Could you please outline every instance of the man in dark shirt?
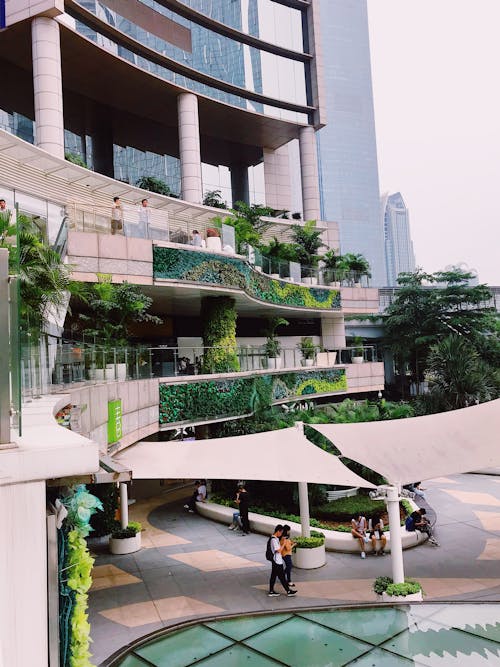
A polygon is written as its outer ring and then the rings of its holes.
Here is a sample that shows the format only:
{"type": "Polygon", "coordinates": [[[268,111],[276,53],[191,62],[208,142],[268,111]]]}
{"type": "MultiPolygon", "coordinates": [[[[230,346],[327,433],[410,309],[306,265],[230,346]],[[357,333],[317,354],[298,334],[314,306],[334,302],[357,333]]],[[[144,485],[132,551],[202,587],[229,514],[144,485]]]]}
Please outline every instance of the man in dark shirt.
{"type": "Polygon", "coordinates": [[[249,503],[249,495],[245,487],[245,483],[241,481],[238,485],[238,505],[240,514],[240,518],[242,526],[242,535],[248,535],[250,532],[250,528],[248,515],[249,503]]]}
{"type": "Polygon", "coordinates": [[[432,534],[432,529],[430,523],[426,517],[426,508],[420,508],[411,514],[413,521],[415,529],[421,532],[425,532],[428,536],[429,542],[435,546],[439,546],[438,542],[432,534]]]}

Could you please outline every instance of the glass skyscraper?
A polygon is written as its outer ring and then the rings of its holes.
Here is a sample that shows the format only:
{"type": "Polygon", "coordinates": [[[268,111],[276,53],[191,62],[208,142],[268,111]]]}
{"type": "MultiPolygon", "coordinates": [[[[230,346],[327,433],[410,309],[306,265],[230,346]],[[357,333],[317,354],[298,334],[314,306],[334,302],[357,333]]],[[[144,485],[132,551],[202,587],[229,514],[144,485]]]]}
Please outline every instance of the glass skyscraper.
{"type": "Polygon", "coordinates": [[[367,7],[366,0],[320,0],[325,93],[327,112],[327,125],[319,133],[318,139],[321,177],[322,220],[339,222],[341,252],[362,253],[370,261],[373,286],[384,286],[387,282],[384,252],[384,234],[379,212],[379,187],[370,59],[367,7]]]}
{"type": "Polygon", "coordinates": [[[413,272],[415,268],[415,257],[410,233],[409,212],[400,192],[390,195],[386,194],[381,197],[381,211],[384,228],[388,285],[392,286],[397,285],[397,276],[403,272],[413,272]]]}

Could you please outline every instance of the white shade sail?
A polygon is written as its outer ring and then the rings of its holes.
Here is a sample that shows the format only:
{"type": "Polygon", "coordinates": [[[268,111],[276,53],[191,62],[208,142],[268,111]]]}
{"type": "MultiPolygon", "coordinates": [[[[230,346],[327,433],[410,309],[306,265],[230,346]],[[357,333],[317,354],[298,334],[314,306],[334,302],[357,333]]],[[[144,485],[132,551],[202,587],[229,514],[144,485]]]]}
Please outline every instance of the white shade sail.
{"type": "Polygon", "coordinates": [[[420,480],[458,473],[500,466],[500,399],[490,402],[454,411],[407,419],[351,424],[310,425],[327,437],[340,451],[343,455],[380,473],[391,483],[406,484],[420,480]]]}
{"type": "Polygon", "coordinates": [[[373,488],[373,485],[352,472],[336,457],[326,452],[309,442],[298,427],[236,437],[180,442],[142,442],[125,450],[115,457],[121,464],[130,468],[135,479],[174,478],[197,478],[263,480],[275,481],[304,482],[373,488]]]}

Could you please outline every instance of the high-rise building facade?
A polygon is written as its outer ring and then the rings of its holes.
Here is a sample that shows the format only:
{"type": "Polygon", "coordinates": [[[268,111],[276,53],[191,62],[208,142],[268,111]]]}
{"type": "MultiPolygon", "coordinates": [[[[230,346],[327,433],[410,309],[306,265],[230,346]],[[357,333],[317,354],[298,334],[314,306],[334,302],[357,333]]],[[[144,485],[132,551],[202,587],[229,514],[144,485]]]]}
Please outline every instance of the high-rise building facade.
{"type": "Polygon", "coordinates": [[[322,209],[322,220],[338,222],[340,230],[341,252],[362,253],[370,261],[372,276],[372,285],[379,286],[386,284],[383,231],[379,214],[379,187],[370,59],[367,7],[366,0],[320,0],[325,96],[327,111],[327,126],[320,131],[318,139],[320,162],[322,209]]]}
{"type": "Polygon", "coordinates": [[[409,211],[400,192],[389,195],[388,192],[381,197],[381,215],[384,229],[388,286],[397,286],[397,279],[399,274],[405,272],[413,272],[415,268],[415,257],[410,232],[409,211]]]}

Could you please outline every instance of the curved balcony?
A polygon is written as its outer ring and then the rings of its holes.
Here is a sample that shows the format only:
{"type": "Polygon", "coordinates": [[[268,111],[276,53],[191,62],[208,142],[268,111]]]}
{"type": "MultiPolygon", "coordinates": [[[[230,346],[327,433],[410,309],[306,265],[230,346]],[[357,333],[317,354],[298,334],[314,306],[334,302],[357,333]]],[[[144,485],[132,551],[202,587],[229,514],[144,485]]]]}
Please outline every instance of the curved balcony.
{"type": "Polygon", "coordinates": [[[341,307],[340,290],[326,287],[312,287],[270,277],[261,273],[254,268],[242,257],[221,255],[206,251],[199,251],[185,248],[156,245],[153,249],[153,276],[156,281],[172,281],[189,284],[204,284],[220,288],[229,288],[244,292],[250,299],[286,307],[320,311],[340,311],[341,307]]]}

